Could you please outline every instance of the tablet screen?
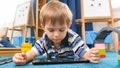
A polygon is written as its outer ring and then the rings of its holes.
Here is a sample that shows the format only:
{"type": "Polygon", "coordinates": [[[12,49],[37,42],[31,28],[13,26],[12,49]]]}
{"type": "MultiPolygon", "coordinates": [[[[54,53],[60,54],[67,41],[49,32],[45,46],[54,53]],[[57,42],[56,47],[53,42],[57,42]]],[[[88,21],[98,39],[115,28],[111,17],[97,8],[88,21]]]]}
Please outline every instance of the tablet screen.
{"type": "Polygon", "coordinates": [[[34,65],[39,65],[52,64],[63,64],[76,63],[89,63],[89,61],[84,60],[80,60],[76,59],[78,60],[71,58],[72,59],[65,58],[53,59],[41,58],[37,58],[33,60],[32,63],[34,65]]]}

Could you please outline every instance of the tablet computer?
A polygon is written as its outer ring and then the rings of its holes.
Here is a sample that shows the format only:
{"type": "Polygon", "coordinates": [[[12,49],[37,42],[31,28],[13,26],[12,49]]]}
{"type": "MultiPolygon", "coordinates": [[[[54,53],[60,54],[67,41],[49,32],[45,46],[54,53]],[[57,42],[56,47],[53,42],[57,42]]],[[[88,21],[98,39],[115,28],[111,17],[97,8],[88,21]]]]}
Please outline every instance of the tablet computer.
{"type": "Polygon", "coordinates": [[[54,64],[64,64],[77,63],[88,63],[90,62],[85,60],[81,60],[69,59],[65,58],[53,59],[41,58],[37,58],[33,60],[32,63],[34,65],[41,65],[54,64]]]}

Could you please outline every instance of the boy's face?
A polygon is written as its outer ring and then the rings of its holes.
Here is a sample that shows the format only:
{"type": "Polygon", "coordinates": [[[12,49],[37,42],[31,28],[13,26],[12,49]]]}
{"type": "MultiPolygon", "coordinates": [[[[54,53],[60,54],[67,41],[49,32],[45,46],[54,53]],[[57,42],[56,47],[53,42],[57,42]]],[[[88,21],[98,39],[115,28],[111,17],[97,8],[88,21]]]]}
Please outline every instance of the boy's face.
{"type": "Polygon", "coordinates": [[[54,26],[50,23],[46,23],[48,24],[45,24],[44,29],[46,33],[50,40],[52,40],[54,44],[60,44],[63,39],[64,39],[69,28],[70,27],[66,24],[61,25],[58,23],[57,22],[54,26]]]}

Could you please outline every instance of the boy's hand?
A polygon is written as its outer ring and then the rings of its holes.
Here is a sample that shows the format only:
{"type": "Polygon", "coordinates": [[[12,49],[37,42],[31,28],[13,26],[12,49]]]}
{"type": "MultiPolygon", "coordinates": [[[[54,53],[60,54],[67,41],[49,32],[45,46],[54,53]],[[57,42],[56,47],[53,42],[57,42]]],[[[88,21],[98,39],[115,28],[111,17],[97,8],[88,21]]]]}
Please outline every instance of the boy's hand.
{"type": "Polygon", "coordinates": [[[17,65],[22,65],[26,64],[27,60],[26,54],[24,53],[19,53],[15,54],[13,58],[13,62],[17,65]]]}
{"type": "Polygon", "coordinates": [[[88,60],[93,63],[99,63],[99,58],[100,60],[99,53],[98,49],[94,48],[92,48],[84,54],[84,58],[88,60]]]}

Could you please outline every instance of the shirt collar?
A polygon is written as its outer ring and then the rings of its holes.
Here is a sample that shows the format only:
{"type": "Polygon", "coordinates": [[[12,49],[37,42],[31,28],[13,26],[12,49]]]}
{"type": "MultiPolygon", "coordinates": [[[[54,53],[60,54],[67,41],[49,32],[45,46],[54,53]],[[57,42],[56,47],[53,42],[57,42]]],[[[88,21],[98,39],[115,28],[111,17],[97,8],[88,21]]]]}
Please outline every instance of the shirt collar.
{"type": "MultiPolygon", "coordinates": [[[[67,45],[68,47],[68,31],[66,35],[66,36],[61,42],[61,47],[65,47],[67,45]]],[[[54,45],[53,44],[52,40],[49,39],[46,33],[45,38],[45,39],[47,43],[48,48],[50,48],[54,45]]]]}

